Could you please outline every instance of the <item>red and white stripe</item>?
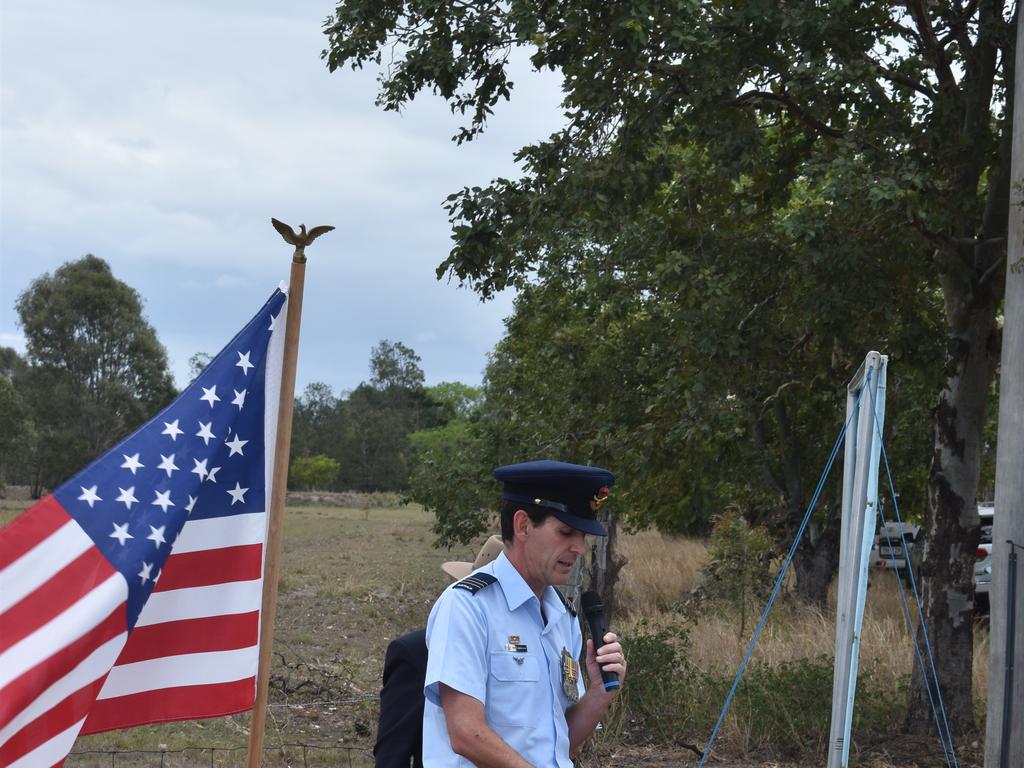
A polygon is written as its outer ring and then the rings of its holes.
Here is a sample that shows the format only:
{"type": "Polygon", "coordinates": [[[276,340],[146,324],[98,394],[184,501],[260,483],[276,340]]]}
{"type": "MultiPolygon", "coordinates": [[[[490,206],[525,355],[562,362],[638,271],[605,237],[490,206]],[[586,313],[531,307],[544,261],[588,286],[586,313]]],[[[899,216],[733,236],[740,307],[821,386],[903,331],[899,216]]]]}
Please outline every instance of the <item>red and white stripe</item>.
{"type": "Polygon", "coordinates": [[[52,497],[47,497],[9,524],[0,538],[0,766],[46,766],[61,762],[75,740],[110,669],[125,645],[127,634],[125,614],[128,587],[120,573],[109,564],[82,529],[52,497]]]}
{"type": "Polygon", "coordinates": [[[266,515],[259,513],[187,522],[135,627],[102,688],[81,732],[85,734],[149,723],[226,715],[250,709],[254,700],[259,638],[259,614],[262,596],[262,560],[266,515]]]}
{"type": "Polygon", "coordinates": [[[63,759],[77,735],[148,723],[231,714],[253,706],[258,653],[265,513],[188,521],[130,637],[125,626],[126,583],[92,544],[91,540],[51,496],[12,522],[2,539],[0,554],[0,766],[50,765],[63,759]]]}

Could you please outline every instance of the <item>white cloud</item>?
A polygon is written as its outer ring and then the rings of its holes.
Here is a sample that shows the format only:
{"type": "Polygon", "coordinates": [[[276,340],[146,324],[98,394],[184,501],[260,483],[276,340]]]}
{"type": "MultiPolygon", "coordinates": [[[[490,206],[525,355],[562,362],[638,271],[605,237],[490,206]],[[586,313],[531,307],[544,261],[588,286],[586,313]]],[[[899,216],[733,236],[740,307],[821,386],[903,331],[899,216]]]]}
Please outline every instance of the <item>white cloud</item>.
{"type": "Polygon", "coordinates": [[[0,338],[18,338],[12,304],[33,278],[87,252],[109,260],[116,274],[143,294],[147,315],[168,348],[180,384],[194,351],[212,352],[231,337],[287,273],[291,250],[269,226],[270,215],[296,225],[333,224],[337,229],[310,247],[299,387],[314,377],[349,389],[365,377],[369,350],[381,337],[411,341],[422,356],[428,380],[460,378],[478,383],[486,353],[501,336],[511,298],[481,304],[474,295],[435,280],[434,271],[451,246],[443,198],[457,189],[517,173],[511,155],[520,146],[548,134],[560,124],[557,78],[530,74],[524,57],[519,57],[514,103],[500,106],[487,134],[459,148],[449,140],[459,125],[444,103],[427,93],[399,115],[374,107],[375,72],[327,71],[318,54],[326,42],[319,28],[331,4],[250,2],[143,4],[112,0],[77,5],[45,0],[30,4],[5,3],[0,10],[0,47],[4,79],[0,93],[0,338]]]}

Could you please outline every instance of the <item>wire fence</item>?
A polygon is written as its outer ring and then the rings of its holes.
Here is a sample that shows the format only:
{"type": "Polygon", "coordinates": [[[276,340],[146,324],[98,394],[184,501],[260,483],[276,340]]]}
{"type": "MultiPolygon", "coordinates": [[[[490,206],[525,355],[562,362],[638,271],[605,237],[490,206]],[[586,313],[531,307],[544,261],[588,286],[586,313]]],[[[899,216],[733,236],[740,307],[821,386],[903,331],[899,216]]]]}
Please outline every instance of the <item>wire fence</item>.
{"type": "MultiPolygon", "coordinates": [[[[233,747],[217,746],[193,746],[180,749],[84,750],[72,751],[65,762],[65,766],[89,766],[108,765],[112,768],[134,766],[159,766],[163,768],[174,768],[178,766],[208,766],[216,768],[243,764],[247,758],[248,748],[245,744],[233,747]]],[[[355,767],[372,764],[372,750],[366,747],[339,745],[296,743],[283,743],[278,745],[264,747],[264,765],[298,766],[302,767],[325,765],[355,767]]]]}
{"type": "MultiPolygon", "coordinates": [[[[324,718],[325,729],[340,722],[326,719],[340,715],[341,720],[352,720],[354,710],[361,705],[379,700],[376,694],[358,694],[312,701],[270,703],[267,741],[271,741],[273,731],[278,730],[278,743],[264,746],[263,766],[293,768],[328,765],[343,768],[367,768],[373,765],[372,745],[372,729],[356,727],[356,734],[344,737],[346,742],[355,741],[363,743],[328,743],[303,740],[301,733],[294,733],[288,724],[310,717],[317,719],[324,718]]],[[[207,765],[211,768],[231,768],[247,764],[248,743],[219,745],[197,744],[172,748],[161,743],[154,736],[151,743],[128,747],[73,748],[64,764],[70,768],[181,768],[207,765]]]]}

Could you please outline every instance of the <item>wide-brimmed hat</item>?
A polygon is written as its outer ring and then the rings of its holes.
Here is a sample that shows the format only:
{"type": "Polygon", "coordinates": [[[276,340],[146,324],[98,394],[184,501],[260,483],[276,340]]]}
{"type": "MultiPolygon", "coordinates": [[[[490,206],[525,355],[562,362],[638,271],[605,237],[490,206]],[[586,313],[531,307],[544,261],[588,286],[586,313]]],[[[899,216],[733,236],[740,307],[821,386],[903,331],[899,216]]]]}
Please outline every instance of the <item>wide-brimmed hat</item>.
{"type": "Polygon", "coordinates": [[[503,483],[502,499],[544,508],[561,521],[574,528],[593,535],[606,536],[608,532],[596,518],[597,513],[608,497],[610,487],[614,482],[614,475],[605,468],[572,464],[558,461],[542,460],[499,467],[492,471],[494,478],[503,483]]]}
{"type": "Polygon", "coordinates": [[[503,550],[503,541],[498,535],[491,535],[480,550],[476,558],[472,563],[463,561],[449,561],[442,564],[441,569],[454,579],[459,580],[465,577],[478,568],[496,559],[503,550]]]}

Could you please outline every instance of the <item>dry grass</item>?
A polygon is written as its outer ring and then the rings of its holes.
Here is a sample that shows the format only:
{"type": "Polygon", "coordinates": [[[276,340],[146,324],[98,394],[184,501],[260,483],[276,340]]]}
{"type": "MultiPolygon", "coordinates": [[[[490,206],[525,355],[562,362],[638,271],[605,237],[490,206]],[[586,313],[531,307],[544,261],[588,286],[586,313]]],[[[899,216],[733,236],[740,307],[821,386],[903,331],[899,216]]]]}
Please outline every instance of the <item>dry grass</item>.
{"type": "Polygon", "coordinates": [[[619,604],[635,616],[651,616],[670,611],[693,589],[700,583],[700,569],[707,561],[707,549],[701,541],[682,537],[669,537],[654,531],[644,531],[639,533],[622,535],[619,540],[619,554],[625,557],[625,565],[620,573],[619,604]]]}
{"type": "MultiPolygon", "coordinates": [[[[749,617],[746,635],[740,638],[736,617],[721,609],[702,613],[696,621],[678,609],[700,580],[700,569],[707,561],[706,547],[701,541],[644,532],[621,537],[620,550],[627,560],[621,575],[620,605],[627,611],[621,633],[628,635],[642,621],[647,631],[683,626],[688,631],[687,658],[697,669],[733,677],[744,654],[759,616],[749,617]]],[[[896,701],[903,701],[915,656],[895,576],[889,572],[876,572],[871,575],[861,639],[859,668],[872,674],[874,687],[882,687],[896,701]]],[[[825,613],[784,599],[775,606],[756,645],[750,664],[774,666],[803,659],[833,658],[835,638],[835,588],[833,584],[829,610],[825,613]]],[[[987,693],[988,629],[980,623],[976,629],[973,670],[976,711],[983,717],[987,693]]],[[[728,744],[749,744],[749,736],[735,730],[741,726],[727,723],[723,738],[728,744]]],[[[916,615],[912,595],[905,591],[912,615],[916,615]]]]}

